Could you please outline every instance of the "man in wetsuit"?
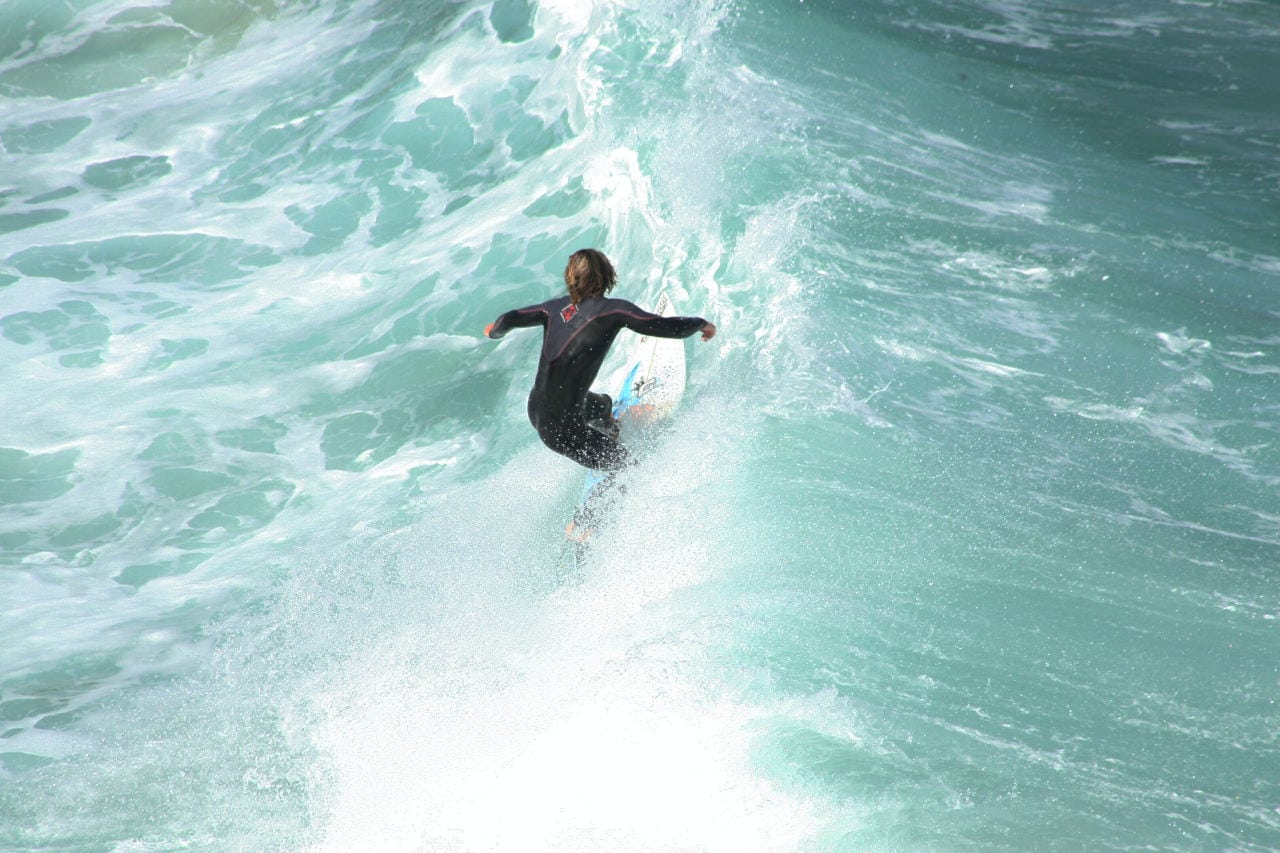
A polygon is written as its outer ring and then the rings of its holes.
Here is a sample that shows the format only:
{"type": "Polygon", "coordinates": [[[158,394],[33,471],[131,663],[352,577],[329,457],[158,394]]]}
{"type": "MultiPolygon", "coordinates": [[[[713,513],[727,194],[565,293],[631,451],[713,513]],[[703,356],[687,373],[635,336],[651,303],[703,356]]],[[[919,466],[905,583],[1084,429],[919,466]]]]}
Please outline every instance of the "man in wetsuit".
{"type": "Polygon", "coordinates": [[[498,339],[514,328],[542,325],[544,332],[542,351],[534,386],[528,400],[528,415],[541,440],[550,449],[594,470],[616,471],[630,463],[630,455],[618,441],[616,424],[612,417],[610,396],[588,391],[617,334],[624,328],[641,334],[667,338],[684,338],[700,331],[705,342],[716,333],[716,326],[699,317],[663,317],[643,310],[628,301],[606,297],[616,283],[615,270],[605,254],[590,248],[573,253],[564,273],[568,294],[540,304],[506,312],[484,330],[489,339],[498,339]]]}

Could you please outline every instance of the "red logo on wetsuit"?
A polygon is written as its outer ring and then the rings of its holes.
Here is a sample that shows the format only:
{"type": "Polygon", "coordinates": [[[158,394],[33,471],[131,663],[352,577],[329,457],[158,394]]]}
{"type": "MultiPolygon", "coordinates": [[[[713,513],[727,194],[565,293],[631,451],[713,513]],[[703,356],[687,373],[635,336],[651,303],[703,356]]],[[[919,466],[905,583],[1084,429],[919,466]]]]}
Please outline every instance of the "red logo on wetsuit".
{"type": "Polygon", "coordinates": [[[560,314],[564,322],[569,322],[576,314],[578,310],[577,305],[571,303],[561,310],[560,314]]]}

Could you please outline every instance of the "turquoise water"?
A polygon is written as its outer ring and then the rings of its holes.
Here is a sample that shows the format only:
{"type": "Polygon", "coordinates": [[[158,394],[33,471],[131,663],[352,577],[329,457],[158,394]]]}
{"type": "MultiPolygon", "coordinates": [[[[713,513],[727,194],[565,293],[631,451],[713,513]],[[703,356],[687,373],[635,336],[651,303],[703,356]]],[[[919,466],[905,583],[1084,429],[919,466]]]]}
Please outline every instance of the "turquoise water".
{"type": "Polygon", "coordinates": [[[604,851],[1263,850],[1280,848],[1280,112],[1280,7],[1258,2],[1025,3],[1021,0],[404,2],[400,0],[12,0],[0,7],[0,800],[0,850],[250,850],[604,851]],[[680,413],[634,470],[616,516],[577,571],[561,540],[582,473],[539,445],[523,414],[539,344],[533,332],[487,343],[480,332],[500,311],[553,296],[569,251],[599,246],[620,269],[619,294],[649,304],[662,289],[721,328],[713,343],[688,342],[689,387],[680,413]]]}

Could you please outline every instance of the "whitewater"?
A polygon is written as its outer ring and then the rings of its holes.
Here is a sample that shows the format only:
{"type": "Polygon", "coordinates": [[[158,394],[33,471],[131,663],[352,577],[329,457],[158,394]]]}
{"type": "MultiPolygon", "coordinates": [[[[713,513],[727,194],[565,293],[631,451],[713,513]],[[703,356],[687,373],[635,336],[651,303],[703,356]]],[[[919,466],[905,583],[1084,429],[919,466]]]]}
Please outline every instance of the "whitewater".
{"type": "Polygon", "coordinates": [[[1272,850],[1280,848],[1280,236],[1280,8],[1266,2],[942,0],[7,0],[0,8],[0,850],[24,851],[483,851],[1272,850]],[[651,306],[662,291],[720,328],[712,343],[690,343],[684,402],[624,477],[626,491],[580,565],[563,539],[583,472],[540,445],[524,413],[540,343],[533,331],[488,342],[482,330],[502,312],[558,295],[570,252],[600,248],[619,269],[618,296],[651,306]]]}

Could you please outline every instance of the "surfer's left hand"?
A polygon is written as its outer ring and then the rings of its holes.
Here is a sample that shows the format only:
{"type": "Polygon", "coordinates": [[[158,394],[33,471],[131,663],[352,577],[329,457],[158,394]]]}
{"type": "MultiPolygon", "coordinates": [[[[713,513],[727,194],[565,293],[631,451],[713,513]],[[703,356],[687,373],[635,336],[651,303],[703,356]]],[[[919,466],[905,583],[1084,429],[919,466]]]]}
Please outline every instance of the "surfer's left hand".
{"type": "Polygon", "coordinates": [[[708,341],[713,338],[717,331],[716,327],[713,323],[707,322],[702,329],[702,341],[708,341]]]}

